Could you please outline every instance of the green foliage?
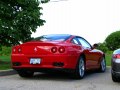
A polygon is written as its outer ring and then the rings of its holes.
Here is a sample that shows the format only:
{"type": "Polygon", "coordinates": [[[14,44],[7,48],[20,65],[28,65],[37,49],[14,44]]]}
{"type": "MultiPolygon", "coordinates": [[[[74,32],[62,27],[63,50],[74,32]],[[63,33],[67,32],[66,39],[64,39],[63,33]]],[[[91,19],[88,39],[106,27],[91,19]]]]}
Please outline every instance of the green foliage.
{"type": "Polygon", "coordinates": [[[106,43],[99,43],[97,49],[98,49],[104,52],[105,54],[108,50],[108,49],[106,45],[106,43]]]}
{"type": "Polygon", "coordinates": [[[11,65],[9,61],[8,63],[3,63],[1,64],[0,62],[0,70],[6,70],[11,69],[11,65]]]}
{"type": "Polygon", "coordinates": [[[106,38],[105,43],[106,41],[106,46],[107,46],[109,50],[114,50],[118,48],[120,48],[120,31],[117,31],[112,33],[106,38]]]}
{"type": "Polygon", "coordinates": [[[3,56],[0,56],[0,70],[12,69],[11,68],[10,56],[5,56],[7,55],[3,56]]]}
{"type": "Polygon", "coordinates": [[[2,50],[0,52],[0,56],[9,56],[11,53],[11,47],[2,46],[2,50]]]}
{"type": "Polygon", "coordinates": [[[106,59],[106,64],[107,66],[111,66],[111,62],[113,51],[108,51],[105,53],[106,59]]]}
{"type": "Polygon", "coordinates": [[[51,0],[38,0],[42,3],[46,3],[51,0]]]}
{"type": "MultiPolygon", "coordinates": [[[[20,44],[20,42],[25,42],[31,40],[31,36],[32,32],[35,32],[38,26],[40,26],[44,25],[45,21],[46,20],[41,19],[41,17],[42,13],[40,12],[42,9],[43,8],[38,5],[41,5],[39,1],[40,0],[0,0],[0,42],[1,46],[8,46],[20,44]]],[[[42,3],[45,3],[49,1],[50,0],[44,0],[46,1],[42,3]]]]}
{"type": "Polygon", "coordinates": [[[5,62],[10,62],[10,57],[11,59],[10,55],[5,56],[7,55],[3,55],[1,56],[0,57],[0,61],[5,62]]]}

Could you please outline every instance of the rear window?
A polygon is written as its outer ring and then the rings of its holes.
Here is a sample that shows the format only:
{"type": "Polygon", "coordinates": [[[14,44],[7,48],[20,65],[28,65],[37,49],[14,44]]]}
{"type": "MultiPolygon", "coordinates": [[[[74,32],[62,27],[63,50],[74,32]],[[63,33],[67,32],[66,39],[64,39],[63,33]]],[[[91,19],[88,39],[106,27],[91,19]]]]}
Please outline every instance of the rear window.
{"type": "Polygon", "coordinates": [[[59,34],[61,35],[45,35],[35,38],[36,41],[64,41],[68,39],[71,35],[65,35],[61,34],[63,35],[59,34]]]}
{"type": "Polygon", "coordinates": [[[120,54],[120,49],[118,49],[114,51],[113,54],[120,54]]]}

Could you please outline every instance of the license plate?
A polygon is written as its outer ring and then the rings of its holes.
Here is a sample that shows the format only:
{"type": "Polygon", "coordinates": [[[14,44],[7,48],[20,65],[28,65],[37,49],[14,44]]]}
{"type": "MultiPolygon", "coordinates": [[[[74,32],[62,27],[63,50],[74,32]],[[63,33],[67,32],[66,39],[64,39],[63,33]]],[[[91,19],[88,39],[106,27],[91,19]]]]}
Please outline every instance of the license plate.
{"type": "Polygon", "coordinates": [[[40,64],[41,63],[41,59],[39,58],[31,58],[30,60],[30,64],[40,64]]]}

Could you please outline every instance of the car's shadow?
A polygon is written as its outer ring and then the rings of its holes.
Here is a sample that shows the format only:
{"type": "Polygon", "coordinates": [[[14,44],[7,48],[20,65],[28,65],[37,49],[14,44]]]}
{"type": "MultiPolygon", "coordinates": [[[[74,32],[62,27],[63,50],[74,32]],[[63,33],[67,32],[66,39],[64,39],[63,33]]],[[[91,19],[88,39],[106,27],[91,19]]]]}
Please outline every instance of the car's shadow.
{"type": "Polygon", "coordinates": [[[107,73],[109,73],[109,69],[107,68],[106,72],[102,73],[99,72],[95,70],[91,71],[87,71],[86,75],[85,75],[84,79],[77,79],[73,77],[70,73],[59,72],[55,72],[43,73],[38,73],[40,72],[35,73],[33,77],[27,78],[22,78],[24,79],[28,79],[32,80],[30,79],[35,80],[58,80],[63,81],[68,80],[66,81],[71,80],[82,80],[90,78],[95,76],[95,75],[99,77],[101,75],[107,73]]]}

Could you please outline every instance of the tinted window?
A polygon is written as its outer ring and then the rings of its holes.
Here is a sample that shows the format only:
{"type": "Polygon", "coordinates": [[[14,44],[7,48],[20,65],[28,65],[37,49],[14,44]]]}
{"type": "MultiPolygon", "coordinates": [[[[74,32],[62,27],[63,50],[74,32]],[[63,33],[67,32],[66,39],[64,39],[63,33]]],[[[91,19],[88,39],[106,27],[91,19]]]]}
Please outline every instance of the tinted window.
{"type": "Polygon", "coordinates": [[[82,46],[84,46],[86,48],[91,48],[91,46],[86,40],[82,38],[78,38],[78,39],[82,46]]]}
{"type": "Polygon", "coordinates": [[[120,49],[118,49],[114,51],[113,54],[120,54],[120,49]]]}
{"type": "Polygon", "coordinates": [[[46,35],[39,37],[35,38],[35,40],[46,41],[64,41],[68,39],[71,35],[59,34],[61,35],[46,35]]]}
{"type": "Polygon", "coordinates": [[[76,39],[78,38],[73,38],[71,42],[74,44],[79,44],[78,40],[76,39]]]}

